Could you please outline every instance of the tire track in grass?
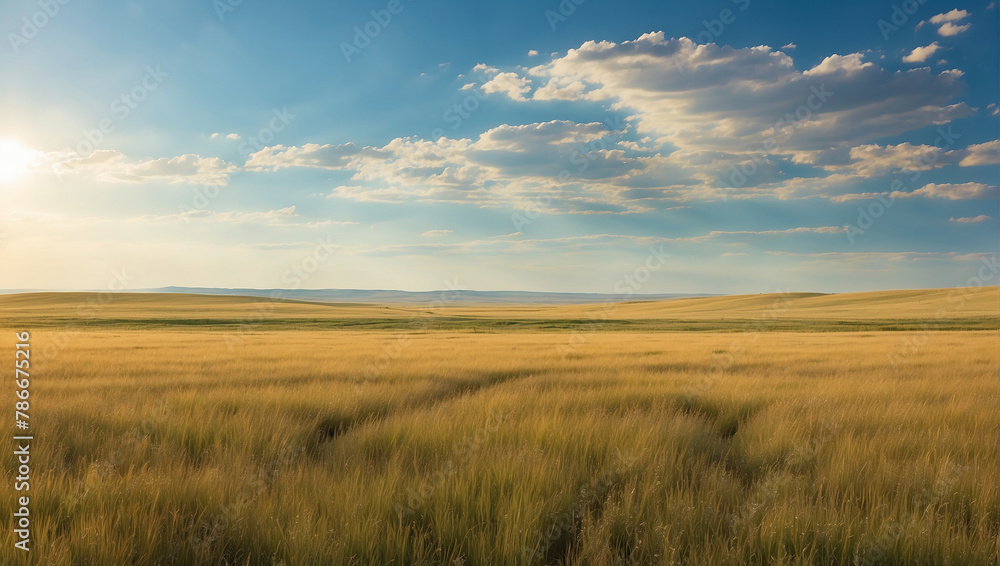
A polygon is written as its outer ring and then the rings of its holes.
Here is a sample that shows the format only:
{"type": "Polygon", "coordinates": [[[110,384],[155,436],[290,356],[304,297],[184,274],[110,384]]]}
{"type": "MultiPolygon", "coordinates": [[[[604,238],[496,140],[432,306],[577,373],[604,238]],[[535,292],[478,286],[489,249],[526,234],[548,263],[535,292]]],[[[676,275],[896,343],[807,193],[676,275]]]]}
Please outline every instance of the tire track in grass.
{"type": "Polygon", "coordinates": [[[587,516],[598,520],[603,513],[604,507],[615,488],[623,483],[636,459],[630,454],[622,455],[619,451],[616,463],[579,488],[579,494],[570,506],[549,518],[548,525],[533,548],[525,548],[522,557],[524,564],[537,564],[562,565],[571,563],[574,551],[579,545],[579,538],[583,531],[583,521],[587,516]]]}
{"type": "Polygon", "coordinates": [[[726,448],[724,452],[711,457],[715,462],[739,480],[744,487],[749,488],[757,481],[759,470],[752,470],[745,464],[745,459],[736,446],[734,440],[742,426],[766,406],[758,403],[744,403],[730,411],[724,407],[693,396],[682,396],[675,401],[678,413],[704,419],[708,424],[710,429],[718,438],[726,448]]]}
{"type": "Polygon", "coordinates": [[[413,396],[391,407],[386,404],[360,409],[352,414],[337,413],[317,416],[311,428],[310,438],[306,445],[310,454],[317,455],[326,444],[360,427],[377,424],[400,411],[419,408],[430,408],[454,400],[463,396],[480,393],[512,381],[545,374],[547,370],[535,370],[528,371],[524,370],[510,371],[492,371],[479,374],[479,379],[455,382],[454,386],[445,391],[413,396]]]}

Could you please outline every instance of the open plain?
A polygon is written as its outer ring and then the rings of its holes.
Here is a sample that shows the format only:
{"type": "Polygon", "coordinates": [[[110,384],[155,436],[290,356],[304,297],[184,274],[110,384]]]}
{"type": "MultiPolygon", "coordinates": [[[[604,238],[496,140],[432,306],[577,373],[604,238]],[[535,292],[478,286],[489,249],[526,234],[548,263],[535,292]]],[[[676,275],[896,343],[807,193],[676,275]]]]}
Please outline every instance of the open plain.
{"type": "MultiPolygon", "coordinates": [[[[413,306],[306,303],[255,298],[140,294],[26,294],[0,297],[2,351],[13,352],[16,332],[31,332],[32,553],[14,551],[14,534],[3,530],[2,564],[289,564],[996,564],[1000,541],[1000,491],[998,487],[998,290],[994,287],[827,295],[777,294],[575,306],[494,306],[442,301],[413,306]]],[[[4,498],[0,512],[10,518],[14,499],[4,498]]],[[[3,457],[7,470],[18,468],[9,449],[3,457]]]]}

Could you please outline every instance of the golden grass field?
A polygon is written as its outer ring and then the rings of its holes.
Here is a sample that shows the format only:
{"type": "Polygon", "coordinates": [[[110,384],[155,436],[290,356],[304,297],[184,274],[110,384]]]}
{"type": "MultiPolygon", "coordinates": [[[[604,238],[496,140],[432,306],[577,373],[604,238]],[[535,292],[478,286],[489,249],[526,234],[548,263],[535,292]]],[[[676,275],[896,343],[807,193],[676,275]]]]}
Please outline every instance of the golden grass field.
{"type": "MultiPolygon", "coordinates": [[[[585,306],[394,305],[327,305],[235,297],[57,294],[0,296],[0,341],[13,366],[15,332],[31,331],[32,550],[29,554],[14,549],[12,527],[4,528],[0,564],[104,565],[391,564],[503,565],[542,564],[997,564],[1000,547],[1000,388],[998,384],[998,289],[991,288],[826,295],[806,294],[760,295],[585,306]]],[[[10,525],[15,493],[9,490],[0,507],[10,525]]],[[[15,456],[7,449],[3,465],[16,470],[15,456]]]]}

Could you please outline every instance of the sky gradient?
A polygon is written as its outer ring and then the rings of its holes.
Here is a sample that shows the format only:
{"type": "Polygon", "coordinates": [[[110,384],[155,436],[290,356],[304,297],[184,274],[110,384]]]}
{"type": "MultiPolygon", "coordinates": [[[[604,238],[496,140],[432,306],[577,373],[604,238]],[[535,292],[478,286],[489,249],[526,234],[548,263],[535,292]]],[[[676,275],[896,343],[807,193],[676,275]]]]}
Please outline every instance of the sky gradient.
{"type": "Polygon", "coordinates": [[[998,59],[998,11],[994,1],[801,3],[734,0],[700,3],[579,0],[421,3],[417,0],[264,3],[238,0],[104,3],[82,0],[9,0],[0,9],[0,154],[0,289],[101,289],[123,272],[131,289],[165,286],[511,290],[619,293],[625,280],[631,293],[752,293],[790,290],[827,292],[961,286],[985,272],[992,286],[998,243],[998,59]]]}

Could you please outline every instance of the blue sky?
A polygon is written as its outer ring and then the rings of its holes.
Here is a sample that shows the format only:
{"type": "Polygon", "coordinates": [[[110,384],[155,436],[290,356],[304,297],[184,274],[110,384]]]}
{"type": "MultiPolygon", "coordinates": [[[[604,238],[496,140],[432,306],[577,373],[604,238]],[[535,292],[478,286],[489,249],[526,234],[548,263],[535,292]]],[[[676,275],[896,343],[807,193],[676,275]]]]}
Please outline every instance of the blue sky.
{"type": "Polygon", "coordinates": [[[102,3],[83,0],[9,0],[0,9],[0,168],[1,288],[103,288],[116,272],[127,272],[131,288],[166,286],[440,289],[456,282],[463,289],[610,292],[654,257],[670,257],[644,281],[629,283],[631,292],[757,293],[790,289],[827,292],[964,285],[982,272],[999,281],[988,267],[998,247],[998,11],[993,1],[786,3],[740,0],[699,3],[560,1],[488,3],[398,1],[269,3],[244,0],[102,3]]]}

